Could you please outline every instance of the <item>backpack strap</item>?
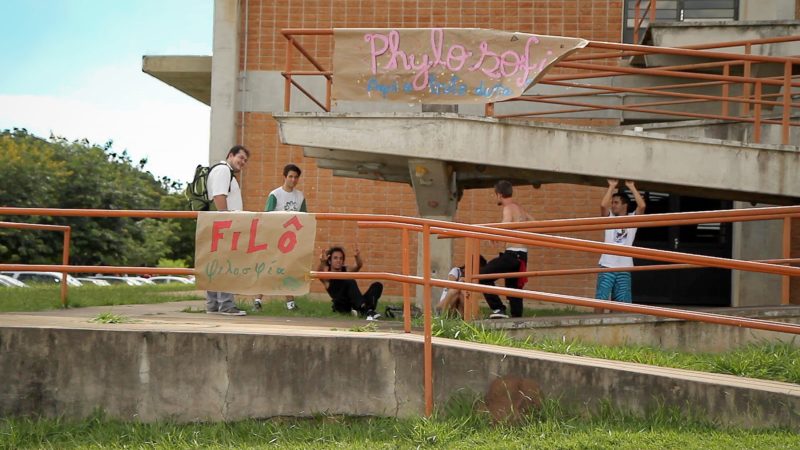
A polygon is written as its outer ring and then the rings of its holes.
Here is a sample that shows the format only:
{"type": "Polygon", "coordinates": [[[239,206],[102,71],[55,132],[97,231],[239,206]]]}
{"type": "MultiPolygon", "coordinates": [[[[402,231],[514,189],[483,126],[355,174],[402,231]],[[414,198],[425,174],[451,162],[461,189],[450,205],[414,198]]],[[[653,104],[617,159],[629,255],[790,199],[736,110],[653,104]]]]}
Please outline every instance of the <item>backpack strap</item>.
{"type": "Polygon", "coordinates": [[[234,177],[234,173],[233,169],[228,166],[227,162],[220,162],[210,166],[208,174],[209,173],[210,174],[212,170],[218,166],[223,165],[227,165],[230,170],[230,177],[228,192],[230,192],[232,184],[232,181],[234,177]]]}

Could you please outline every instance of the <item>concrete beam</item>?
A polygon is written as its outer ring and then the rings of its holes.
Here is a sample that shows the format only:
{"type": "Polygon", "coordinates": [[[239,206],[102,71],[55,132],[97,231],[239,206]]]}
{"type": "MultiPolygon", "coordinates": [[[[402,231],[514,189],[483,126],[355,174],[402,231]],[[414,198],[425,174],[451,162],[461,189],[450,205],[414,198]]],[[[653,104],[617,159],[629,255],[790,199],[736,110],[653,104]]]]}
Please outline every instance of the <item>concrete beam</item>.
{"type": "Polygon", "coordinates": [[[279,123],[281,141],[286,144],[358,152],[363,162],[371,162],[384,157],[433,159],[449,163],[459,170],[475,168],[465,173],[494,168],[482,181],[487,183],[502,178],[526,179],[535,185],[537,174],[548,182],[567,182],[603,186],[607,177],[637,180],[642,188],[710,198],[720,198],[776,204],[790,204],[800,201],[800,186],[795,175],[800,172],[800,151],[794,146],[762,145],[703,138],[672,137],[660,133],[600,130],[560,125],[545,125],[526,122],[435,113],[409,114],[373,114],[281,113],[274,116],[279,123]]]}
{"type": "Polygon", "coordinates": [[[142,63],[142,71],[186,94],[206,105],[210,106],[212,58],[211,56],[158,56],[144,55],[142,63]]]}

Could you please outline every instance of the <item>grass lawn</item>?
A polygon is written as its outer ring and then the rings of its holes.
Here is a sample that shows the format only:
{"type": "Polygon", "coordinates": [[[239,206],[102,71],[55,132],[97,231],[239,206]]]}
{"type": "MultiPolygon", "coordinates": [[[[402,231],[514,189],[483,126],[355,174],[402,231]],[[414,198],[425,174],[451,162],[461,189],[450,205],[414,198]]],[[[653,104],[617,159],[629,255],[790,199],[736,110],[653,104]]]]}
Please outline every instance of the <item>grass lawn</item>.
{"type": "Polygon", "coordinates": [[[527,416],[519,425],[491,425],[485,415],[459,405],[452,411],[440,411],[432,418],[395,419],[391,418],[324,416],[307,419],[299,418],[281,418],[224,423],[202,423],[176,424],[165,422],[147,424],[107,420],[101,416],[77,422],[12,418],[0,419],[0,449],[44,448],[61,449],[83,448],[88,449],[113,448],[182,449],[279,448],[314,449],[342,448],[363,449],[407,449],[430,448],[461,449],[515,449],[519,448],[568,449],[718,449],[796,449],[800,444],[798,433],[783,429],[748,430],[719,427],[701,420],[683,418],[677,411],[656,411],[644,418],[636,418],[608,409],[590,418],[561,411],[556,403],[549,402],[541,411],[527,416]]]}
{"type": "MultiPolygon", "coordinates": [[[[85,285],[80,287],[70,287],[68,291],[68,301],[69,307],[81,307],[138,304],[161,303],[175,301],[196,300],[202,298],[191,285],[171,285],[137,286],[118,285],[106,286],[85,285]]],[[[41,311],[61,308],[60,291],[58,286],[40,286],[25,288],[10,288],[0,287],[0,312],[16,312],[41,311]]]]}
{"type": "Polygon", "coordinates": [[[638,363],[755,378],[800,384],[800,348],[792,343],[770,342],[752,344],[722,353],[695,353],[687,350],[682,352],[637,345],[609,346],[583,342],[544,338],[520,340],[511,338],[504,330],[485,329],[479,324],[471,324],[456,320],[440,320],[433,321],[432,332],[434,336],[520,348],[539,350],[556,353],[638,363]]]}

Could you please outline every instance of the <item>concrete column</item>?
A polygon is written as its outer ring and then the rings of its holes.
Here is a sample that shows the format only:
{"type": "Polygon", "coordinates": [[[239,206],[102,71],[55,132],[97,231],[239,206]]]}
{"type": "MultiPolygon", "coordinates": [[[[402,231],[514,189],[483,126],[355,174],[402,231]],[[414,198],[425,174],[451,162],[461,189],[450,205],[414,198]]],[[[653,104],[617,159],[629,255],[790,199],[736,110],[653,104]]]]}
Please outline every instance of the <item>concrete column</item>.
{"type": "MultiPolygon", "coordinates": [[[[773,259],[782,258],[782,220],[735,222],[733,228],[732,258],[744,260],[773,259]]],[[[739,271],[733,270],[732,275],[732,292],[731,307],[779,305],[781,301],[781,277],[777,275],[739,271]]],[[[739,209],[754,207],[749,203],[743,202],[734,202],[734,208],[739,209]]],[[[758,203],[757,207],[773,206],[758,203]]]]}
{"type": "Polygon", "coordinates": [[[236,117],[237,107],[236,102],[238,86],[239,64],[239,43],[238,32],[239,2],[235,0],[214,0],[214,7],[213,50],[212,61],[209,163],[224,159],[229,149],[237,143],[236,132],[236,117]]]}
{"type": "MultiPolygon", "coordinates": [[[[446,162],[422,159],[410,159],[408,163],[413,187],[415,192],[419,215],[424,218],[439,220],[452,221],[455,215],[458,201],[458,193],[455,181],[456,174],[446,162]]],[[[453,239],[439,239],[434,236],[430,239],[431,257],[431,278],[445,278],[452,265],[453,239]]],[[[418,247],[417,272],[422,276],[423,266],[423,247],[421,241],[418,247]]],[[[423,307],[423,294],[422,287],[417,287],[416,296],[418,306],[423,307]]],[[[441,288],[433,288],[432,293],[432,298],[434,306],[441,293],[441,288]]]]}

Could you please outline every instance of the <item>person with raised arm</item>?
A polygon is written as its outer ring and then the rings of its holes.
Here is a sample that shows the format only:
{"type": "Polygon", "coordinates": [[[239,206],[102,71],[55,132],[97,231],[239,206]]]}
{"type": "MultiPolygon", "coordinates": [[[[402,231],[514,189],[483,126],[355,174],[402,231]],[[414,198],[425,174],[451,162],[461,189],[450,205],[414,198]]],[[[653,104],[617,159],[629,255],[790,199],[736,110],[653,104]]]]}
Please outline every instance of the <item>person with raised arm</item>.
{"type": "MultiPolygon", "coordinates": [[[[608,179],[608,188],[601,202],[601,217],[619,217],[629,215],[640,215],[644,213],[646,206],[645,200],[637,189],[634,182],[629,180],[624,183],[633,196],[637,206],[633,212],[628,212],[630,200],[626,194],[617,191],[619,180],[615,179],[608,179]]],[[[612,300],[627,303],[632,303],[631,280],[631,274],[627,270],[617,272],[602,272],[598,274],[595,298],[603,300],[612,300]]],[[[605,230],[604,243],[632,246],[638,228],[618,228],[605,230]]],[[[633,267],[633,258],[626,256],[603,254],[598,262],[600,266],[606,268],[618,268],[633,267]]],[[[605,312],[605,308],[595,308],[595,312],[601,313],[605,312]]]]}

